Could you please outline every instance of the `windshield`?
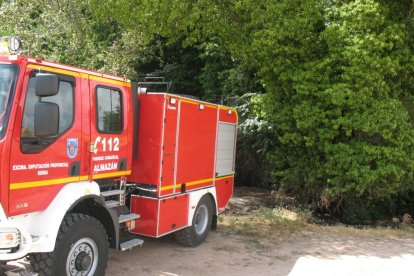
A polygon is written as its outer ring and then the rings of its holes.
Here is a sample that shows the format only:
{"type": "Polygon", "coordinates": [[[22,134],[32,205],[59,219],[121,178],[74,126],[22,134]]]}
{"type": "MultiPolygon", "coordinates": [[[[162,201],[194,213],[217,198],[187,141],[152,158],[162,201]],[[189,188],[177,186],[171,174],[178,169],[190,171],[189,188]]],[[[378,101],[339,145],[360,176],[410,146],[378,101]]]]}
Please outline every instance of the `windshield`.
{"type": "Polygon", "coordinates": [[[0,139],[3,138],[7,125],[9,117],[10,110],[16,84],[18,67],[16,65],[8,64],[0,64],[0,139]]]}

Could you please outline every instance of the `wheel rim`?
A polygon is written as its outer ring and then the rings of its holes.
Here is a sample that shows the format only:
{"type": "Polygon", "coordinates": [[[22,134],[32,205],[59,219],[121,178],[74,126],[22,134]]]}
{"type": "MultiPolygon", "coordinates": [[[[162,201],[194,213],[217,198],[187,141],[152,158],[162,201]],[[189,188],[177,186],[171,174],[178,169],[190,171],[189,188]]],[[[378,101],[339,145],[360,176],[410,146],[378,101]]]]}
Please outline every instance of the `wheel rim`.
{"type": "Polygon", "coordinates": [[[69,252],[66,264],[66,269],[67,275],[92,276],[97,268],[98,260],[98,251],[96,243],[92,239],[88,238],[82,238],[75,243],[71,248],[69,252]]]}
{"type": "Polygon", "coordinates": [[[195,218],[195,230],[198,235],[202,235],[205,231],[207,227],[208,221],[208,210],[206,205],[201,205],[198,209],[195,218]]]}

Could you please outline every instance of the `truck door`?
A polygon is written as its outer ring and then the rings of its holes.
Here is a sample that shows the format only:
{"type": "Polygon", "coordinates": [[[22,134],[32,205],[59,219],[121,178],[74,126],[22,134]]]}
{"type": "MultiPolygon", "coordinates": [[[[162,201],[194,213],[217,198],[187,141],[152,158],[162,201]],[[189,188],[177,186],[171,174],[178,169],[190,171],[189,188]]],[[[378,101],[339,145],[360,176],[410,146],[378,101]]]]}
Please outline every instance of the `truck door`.
{"type": "Polygon", "coordinates": [[[121,84],[126,85],[126,83],[104,79],[103,78],[98,81],[94,80],[90,80],[90,94],[92,107],[91,112],[91,139],[92,143],[91,166],[91,176],[94,180],[124,176],[130,174],[130,166],[132,150],[128,150],[129,135],[133,132],[128,130],[130,123],[128,114],[132,116],[132,112],[128,112],[129,89],[121,84]]]}
{"type": "Polygon", "coordinates": [[[28,65],[24,79],[23,90],[19,102],[19,111],[14,122],[13,137],[11,145],[10,172],[9,213],[13,215],[45,209],[61,188],[67,183],[80,181],[80,164],[82,153],[85,149],[81,145],[81,136],[82,130],[80,120],[80,112],[81,97],[79,81],[79,74],[71,71],[59,70],[53,68],[35,65],[28,65]],[[38,96],[35,92],[36,76],[41,73],[49,73],[58,77],[58,94],[38,96]],[[49,131],[54,126],[54,133],[49,131]]]}

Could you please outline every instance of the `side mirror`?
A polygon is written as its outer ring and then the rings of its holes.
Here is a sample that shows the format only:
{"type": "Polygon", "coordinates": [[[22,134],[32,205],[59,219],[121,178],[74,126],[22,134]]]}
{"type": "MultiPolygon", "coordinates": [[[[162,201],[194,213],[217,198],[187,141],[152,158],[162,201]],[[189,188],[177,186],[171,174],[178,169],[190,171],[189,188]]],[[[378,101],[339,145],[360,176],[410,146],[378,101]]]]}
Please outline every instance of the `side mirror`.
{"type": "Polygon", "coordinates": [[[36,137],[43,137],[54,136],[59,133],[59,107],[57,104],[48,102],[36,102],[35,106],[34,115],[34,133],[36,137]]]}
{"type": "Polygon", "coordinates": [[[35,77],[35,92],[36,96],[40,97],[44,97],[53,96],[57,94],[59,89],[59,78],[57,75],[48,73],[38,73],[35,77]]]}

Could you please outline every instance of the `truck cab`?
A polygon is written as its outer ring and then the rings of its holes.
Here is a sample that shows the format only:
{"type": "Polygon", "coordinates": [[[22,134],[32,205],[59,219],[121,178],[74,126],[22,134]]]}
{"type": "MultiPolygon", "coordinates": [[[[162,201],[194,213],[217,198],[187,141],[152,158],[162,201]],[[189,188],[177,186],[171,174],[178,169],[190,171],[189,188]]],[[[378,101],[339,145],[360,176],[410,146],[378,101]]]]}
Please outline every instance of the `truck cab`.
{"type": "MultiPolygon", "coordinates": [[[[43,275],[103,275],[106,267],[108,246],[123,251],[143,244],[141,236],[157,237],[174,233],[179,243],[188,246],[196,246],[204,241],[210,229],[215,227],[218,214],[224,210],[233,192],[237,113],[235,109],[167,93],[141,93],[140,85],[125,78],[19,55],[16,51],[0,56],[0,260],[7,261],[29,256],[35,271],[43,275]]],[[[0,51],[4,45],[0,40],[0,51]]]]}

